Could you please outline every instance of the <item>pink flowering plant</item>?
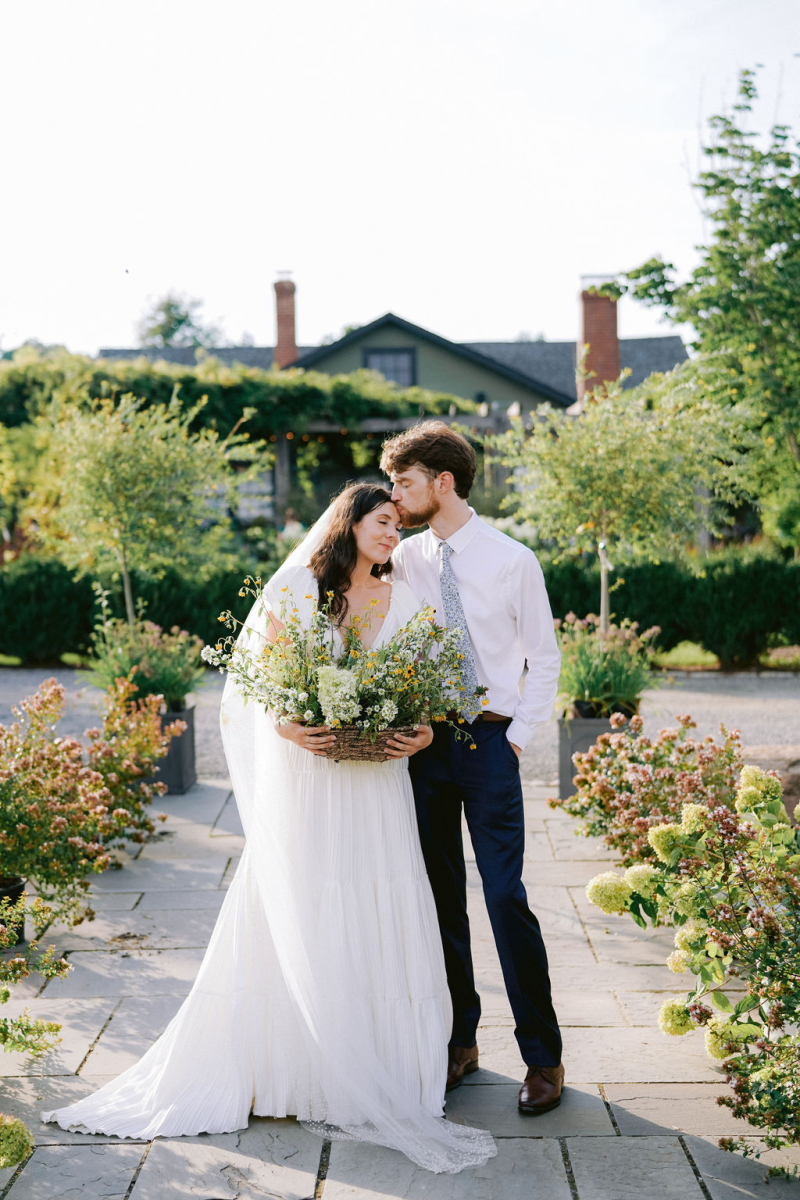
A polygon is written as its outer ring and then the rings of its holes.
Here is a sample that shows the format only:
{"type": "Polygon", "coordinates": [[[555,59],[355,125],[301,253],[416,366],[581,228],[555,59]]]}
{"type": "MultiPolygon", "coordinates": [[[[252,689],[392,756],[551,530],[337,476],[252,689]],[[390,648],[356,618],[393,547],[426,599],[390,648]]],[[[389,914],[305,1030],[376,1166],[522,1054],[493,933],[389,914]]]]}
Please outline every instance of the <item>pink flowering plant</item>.
{"type": "Polygon", "coordinates": [[[549,800],[551,807],[559,807],[583,822],[580,834],[602,837],[607,845],[619,852],[623,866],[656,859],[656,852],[648,840],[650,829],[673,819],[685,803],[733,807],[742,760],[739,732],[723,729],[721,743],[708,736],[701,740],[690,735],[696,724],[689,715],[677,716],[678,727],[662,730],[654,740],[642,735],[642,718],[634,715],[628,723],[620,713],[611,717],[612,732],[601,735],[586,753],[574,755],[576,792],[570,798],[549,800]]]}
{"type": "MultiPolygon", "coordinates": [[[[658,1018],[663,1033],[680,1036],[702,1027],[708,1054],[721,1062],[733,1094],[720,1096],[718,1103],[763,1132],[763,1145],[771,1149],[800,1143],[800,835],[787,816],[777,775],[748,765],[740,773],[732,804],[726,794],[717,804],[709,791],[683,792],[678,803],[647,829],[650,858],[630,851],[625,873],[605,872],[587,885],[587,898],[607,913],[629,913],[638,924],[671,925],[675,928],[675,948],[666,961],[671,971],[696,977],[685,999],[667,999],[658,1018]]],[[[749,1155],[761,1153],[744,1139],[722,1138],[719,1145],[749,1155]]]]}
{"type": "Polygon", "coordinates": [[[113,689],[116,680],[122,678],[133,680],[138,698],[155,695],[162,698],[169,712],[179,712],[186,708],[186,695],[198,687],[206,675],[200,656],[204,641],[175,625],[168,632],[155,623],[144,619],[141,607],[134,623],[110,617],[107,591],[95,584],[95,595],[100,612],[93,636],[92,681],[105,690],[113,689]]]}
{"type": "Polygon", "coordinates": [[[156,699],[133,702],[131,681],[119,680],[109,695],[102,729],[87,730],[88,747],[75,738],[57,736],[56,727],[64,708],[64,688],[53,679],[43,682],[37,693],[12,710],[16,719],[10,726],[0,726],[0,874],[3,884],[29,878],[49,903],[54,914],[73,923],[92,913],[85,903],[89,875],[104,871],[109,865],[108,845],[127,836],[141,841],[156,828],[148,810],[153,795],[162,793],[165,785],[145,782],[156,761],[165,751],[172,731],[162,734],[156,699]]]}

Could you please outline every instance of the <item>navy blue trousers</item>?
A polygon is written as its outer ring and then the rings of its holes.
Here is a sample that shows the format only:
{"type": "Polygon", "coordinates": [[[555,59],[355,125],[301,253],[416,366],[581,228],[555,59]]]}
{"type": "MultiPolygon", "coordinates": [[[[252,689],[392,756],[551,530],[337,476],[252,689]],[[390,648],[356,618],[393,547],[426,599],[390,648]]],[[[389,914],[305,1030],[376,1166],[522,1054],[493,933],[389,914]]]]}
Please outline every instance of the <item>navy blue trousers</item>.
{"type": "Polygon", "coordinates": [[[454,1013],[451,1043],[465,1048],[475,1045],[481,1004],[475,986],[466,901],[466,871],[461,831],[462,807],[470,834],[507,991],[516,1024],[515,1033],[525,1064],[553,1066],[561,1062],[561,1037],[552,1003],[546,951],[538,920],[530,910],[522,877],[525,828],[518,757],[506,738],[507,723],[477,721],[469,728],[477,746],[473,751],[468,740],[458,740],[450,725],[435,724],[433,744],[409,759],[423,853],[436,904],[454,1013]]]}

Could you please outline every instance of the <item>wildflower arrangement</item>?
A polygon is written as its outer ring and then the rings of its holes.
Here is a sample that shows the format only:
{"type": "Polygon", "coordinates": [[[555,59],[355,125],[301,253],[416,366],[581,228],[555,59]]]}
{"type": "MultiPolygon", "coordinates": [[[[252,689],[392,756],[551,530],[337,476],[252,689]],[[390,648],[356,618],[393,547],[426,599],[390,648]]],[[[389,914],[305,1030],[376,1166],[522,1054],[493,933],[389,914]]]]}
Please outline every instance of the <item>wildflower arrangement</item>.
{"type": "Polygon", "coordinates": [[[599,618],[592,614],[581,620],[570,611],[565,618],[554,622],[561,650],[561,671],[559,693],[567,715],[595,718],[608,717],[616,711],[629,716],[637,712],[642,692],[656,685],[651,669],[651,660],[655,652],[654,641],[660,631],[657,625],[639,634],[637,623],[626,619],[617,624],[610,624],[606,633],[602,631],[599,618]]]}
{"type": "MultiPolygon", "coordinates": [[[[700,1026],[709,1056],[721,1061],[733,1094],[719,1097],[717,1102],[762,1131],[765,1147],[773,1148],[800,1143],[800,832],[789,823],[777,775],[749,765],[741,771],[732,804],[698,802],[685,793],[673,819],[650,826],[647,837],[653,858],[630,866],[622,875],[608,871],[588,884],[587,897],[607,913],[629,913],[638,924],[671,925],[675,928],[675,948],[666,961],[671,972],[695,975],[695,984],[684,999],[669,999],[662,1008],[658,1023],[664,1033],[679,1037],[700,1026]]],[[[759,1155],[745,1139],[722,1138],[721,1147],[759,1155]]]]}
{"type": "Polygon", "coordinates": [[[587,752],[574,755],[576,792],[570,798],[549,800],[551,807],[560,807],[583,822],[580,834],[602,837],[607,845],[619,852],[623,866],[656,859],[656,850],[648,840],[649,830],[673,819],[688,804],[702,805],[706,809],[734,805],[739,773],[743,765],[739,732],[723,729],[721,743],[709,736],[699,741],[690,735],[696,724],[689,715],[677,716],[677,727],[662,730],[654,740],[642,735],[642,719],[635,715],[628,723],[620,713],[611,717],[612,732],[601,735],[587,752]]]}
{"type": "MultiPolygon", "coordinates": [[[[56,958],[53,945],[41,951],[35,938],[23,948],[16,948],[13,957],[0,956],[0,1005],[8,1003],[13,985],[35,972],[47,979],[66,976],[72,968],[65,959],[56,958]]],[[[0,1046],[6,1051],[21,1051],[37,1057],[60,1042],[58,1035],[61,1026],[56,1023],[32,1018],[27,1008],[20,1017],[0,1017],[0,1046]]],[[[5,899],[0,904],[0,952],[14,944],[16,928],[28,917],[32,919],[37,937],[51,920],[54,912],[40,899],[29,901],[24,897],[14,905],[5,899]]],[[[0,1112],[0,1168],[11,1167],[22,1161],[33,1151],[34,1145],[30,1132],[22,1121],[0,1112]]]]}
{"type": "MultiPolygon", "coordinates": [[[[249,644],[237,643],[237,632],[242,624],[226,611],[219,618],[232,633],[202,651],[204,660],[231,674],[244,696],[266,706],[281,724],[300,719],[308,724],[355,729],[373,741],[379,732],[391,728],[407,728],[423,722],[445,720],[450,711],[479,712],[486,687],[465,698],[462,689],[462,658],[458,632],[435,624],[433,608],[419,609],[410,622],[380,646],[364,647],[360,635],[371,626],[371,611],[353,617],[337,646],[327,606],[321,606],[309,594],[303,599],[311,602],[310,621],[301,623],[299,608],[285,588],[277,617],[283,628],[273,643],[262,638],[249,644]]],[[[243,590],[261,599],[260,581],[247,578],[243,590]]]]}
{"type": "Polygon", "coordinates": [[[105,870],[109,864],[108,844],[125,836],[141,841],[156,828],[147,810],[153,795],[163,793],[164,785],[143,782],[168,744],[171,727],[162,733],[157,698],[133,701],[134,684],[120,679],[109,694],[102,729],[87,730],[88,748],[75,738],[57,736],[56,727],[64,708],[64,688],[51,678],[13,710],[14,724],[0,727],[0,874],[6,882],[28,877],[48,900],[57,917],[76,923],[85,915],[93,915],[85,905],[87,875],[105,870]]]}
{"type": "Polygon", "coordinates": [[[205,673],[200,656],[203,640],[174,625],[167,633],[159,625],[143,619],[141,609],[138,618],[132,625],[128,620],[110,618],[107,592],[96,584],[95,593],[100,613],[92,638],[93,656],[91,661],[92,681],[104,690],[111,689],[118,678],[134,678],[136,694],[140,697],[155,695],[163,697],[168,712],[179,712],[186,708],[186,696],[202,682],[205,673]]]}

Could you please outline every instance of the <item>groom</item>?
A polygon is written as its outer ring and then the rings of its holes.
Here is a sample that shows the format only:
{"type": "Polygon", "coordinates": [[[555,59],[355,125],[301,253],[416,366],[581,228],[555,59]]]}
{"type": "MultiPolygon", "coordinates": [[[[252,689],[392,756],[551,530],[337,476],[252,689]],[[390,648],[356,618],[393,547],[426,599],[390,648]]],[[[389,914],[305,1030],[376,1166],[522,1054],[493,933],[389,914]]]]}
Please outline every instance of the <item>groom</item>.
{"type": "Polygon", "coordinates": [[[476,1035],[481,1003],[475,988],[466,902],[466,872],[461,833],[462,808],[467,822],[516,1027],[515,1034],[528,1072],[519,1094],[519,1110],[535,1116],[559,1105],[565,1073],[561,1064],[561,1036],[552,1003],[546,951],[537,917],[529,910],[522,874],[525,825],[518,759],[535,729],[552,715],[561,661],[541,569],[532,551],[483,522],[467,504],[476,469],[475,453],[467,440],[439,421],[425,421],[386,442],[380,464],[393,483],[392,497],[406,529],[428,525],[426,533],[403,540],[393,556],[393,577],[406,580],[417,597],[437,608],[437,621],[463,630],[464,678],[466,686],[486,685],[488,704],[469,727],[476,750],[448,724],[435,724],[433,744],[409,758],[423,852],[438,911],[454,1015],[446,1090],[451,1090],[479,1066],[476,1035]],[[526,660],[529,668],[522,693],[519,687],[526,660]]]}

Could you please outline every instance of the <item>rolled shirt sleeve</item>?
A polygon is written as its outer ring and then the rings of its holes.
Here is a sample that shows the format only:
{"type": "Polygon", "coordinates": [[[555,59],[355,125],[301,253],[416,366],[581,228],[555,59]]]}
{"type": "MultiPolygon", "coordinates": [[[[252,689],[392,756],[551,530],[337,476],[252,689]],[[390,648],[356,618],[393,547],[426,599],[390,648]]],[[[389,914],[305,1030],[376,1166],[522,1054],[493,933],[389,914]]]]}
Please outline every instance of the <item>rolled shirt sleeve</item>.
{"type": "Polygon", "coordinates": [[[542,569],[534,553],[530,551],[510,564],[504,580],[508,611],[516,623],[518,638],[528,666],[521,698],[507,732],[508,740],[523,750],[536,728],[550,720],[557,695],[561,658],[542,569]]]}

